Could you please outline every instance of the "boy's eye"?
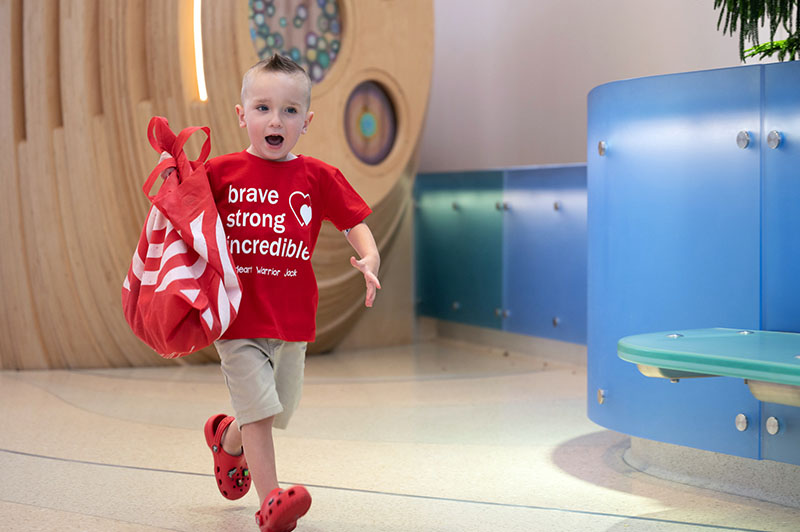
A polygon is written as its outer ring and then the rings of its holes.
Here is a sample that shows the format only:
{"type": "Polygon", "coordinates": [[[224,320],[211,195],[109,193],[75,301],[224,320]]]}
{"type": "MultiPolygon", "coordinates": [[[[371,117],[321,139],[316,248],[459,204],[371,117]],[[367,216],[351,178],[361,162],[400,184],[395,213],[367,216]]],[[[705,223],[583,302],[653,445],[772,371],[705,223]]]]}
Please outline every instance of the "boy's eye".
{"type": "Polygon", "coordinates": [[[293,107],[290,107],[286,109],[289,114],[295,114],[297,113],[297,109],[293,107]]]}
{"type": "Polygon", "coordinates": [[[268,107],[265,105],[260,105],[256,107],[256,110],[261,111],[268,111],[268,107]]]}

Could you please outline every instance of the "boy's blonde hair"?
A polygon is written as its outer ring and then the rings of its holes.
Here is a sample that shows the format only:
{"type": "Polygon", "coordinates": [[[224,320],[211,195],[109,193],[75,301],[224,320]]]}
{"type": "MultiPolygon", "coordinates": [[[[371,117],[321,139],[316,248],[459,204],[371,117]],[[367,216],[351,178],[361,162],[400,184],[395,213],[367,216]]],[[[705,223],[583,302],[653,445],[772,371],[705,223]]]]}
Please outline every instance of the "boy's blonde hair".
{"type": "Polygon", "coordinates": [[[261,60],[249,68],[243,76],[241,94],[242,103],[244,103],[246,90],[253,75],[260,73],[280,72],[289,75],[299,75],[303,77],[307,84],[307,89],[306,108],[310,108],[311,90],[312,82],[306,71],[298,64],[288,57],[276,53],[269,58],[261,60]]]}

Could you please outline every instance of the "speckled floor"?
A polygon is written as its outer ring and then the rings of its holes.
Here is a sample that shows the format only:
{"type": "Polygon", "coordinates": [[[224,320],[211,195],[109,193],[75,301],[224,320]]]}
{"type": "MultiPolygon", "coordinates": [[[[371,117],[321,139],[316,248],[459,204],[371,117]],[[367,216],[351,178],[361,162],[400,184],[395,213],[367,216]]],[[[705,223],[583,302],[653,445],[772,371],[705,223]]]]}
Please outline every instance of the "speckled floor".
{"type": "MultiPolygon", "coordinates": [[[[303,400],[288,430],[275,432],[280,480],[287,484],[304,483],[312,493],[313,507],[297,528],[298,532],[577,531],[800,530],[800,510],[660,480],[634,470],[621,459],[630,439],[596,426],[585,417],[585,369],[453,342],[439,341],[406,347],[309,357],[303,400]]],[[[211,472],[211,456],[202,436],[203,422],[213,413],[229,411],[227,392],[217,366],[154,369],[30,372],[0,372],[0,529],[15,531],[257,531],[252,518],[258,501],[254,491],[239,501],[228,502],[218,494],[211,472]]]]}

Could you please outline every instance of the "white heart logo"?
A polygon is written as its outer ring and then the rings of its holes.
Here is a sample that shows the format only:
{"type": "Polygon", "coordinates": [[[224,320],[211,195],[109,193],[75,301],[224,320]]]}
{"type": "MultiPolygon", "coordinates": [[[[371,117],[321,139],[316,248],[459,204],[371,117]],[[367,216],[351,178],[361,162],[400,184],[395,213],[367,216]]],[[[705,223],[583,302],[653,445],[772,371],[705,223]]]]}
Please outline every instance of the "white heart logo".
{"type": "Polygon", "coordinates": [[[308,225],[311,220],[312,216],[312,210],[310,206],[304,203],[300,209],[300,215],[304,223],[304,225],[308,225]]]}
{"type": "Polygon", "coordinates": [[[299,191],[295,191],[290,195],[289,200],[290,208],[301,226],[307,226],[310,222],[312,218],[312,208],[310,202],[310,196],[299,191]]]}

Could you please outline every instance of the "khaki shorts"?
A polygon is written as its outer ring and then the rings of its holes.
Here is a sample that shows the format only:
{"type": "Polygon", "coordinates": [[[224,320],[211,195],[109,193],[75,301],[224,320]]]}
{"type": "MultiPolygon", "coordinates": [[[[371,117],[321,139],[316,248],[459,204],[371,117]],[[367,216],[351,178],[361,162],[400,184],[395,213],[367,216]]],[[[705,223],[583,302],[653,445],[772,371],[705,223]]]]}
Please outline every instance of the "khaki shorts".
{"type": "Polygon", "coordinates": [[[300,400],[303,380],[307,342],[287,342],[273,339],[258,338],[248,339],[218,340],[215,345],[221,360],[221,366],[230,395],[238,427],[275,416],[273,427],[285,429],[300,400]]]}

